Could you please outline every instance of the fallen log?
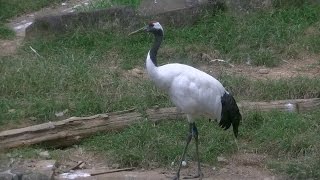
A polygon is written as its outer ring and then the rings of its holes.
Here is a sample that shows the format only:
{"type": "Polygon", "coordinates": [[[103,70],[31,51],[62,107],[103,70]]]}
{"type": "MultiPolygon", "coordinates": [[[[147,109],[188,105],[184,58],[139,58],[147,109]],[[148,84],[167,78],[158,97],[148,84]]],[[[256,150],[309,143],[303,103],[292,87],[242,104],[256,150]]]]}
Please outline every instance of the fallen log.
{"type": "MultiPolygon", "coordinates": [[[[282,100],[266,102],[252,102],[242,101],[238,103],[241,112],[248,111],[270,111],[275,110],[279,111],[298,112],[305,112],[310,111],[315,109],[319,109],[320,105],[320,98],[315,98],[311,99],[302,99],[282,100]]],[[[148,116],[148,120],[150,120],[156,123],[159,121],[163,120],[178,119],[183,117],[183,113],[182,113],[175,107],[170,107],[168,108],[159,108],[149,109],[146,111],[148,116]]]]}
{"type": "MultiPolygon", "coordinates": [[[[68,119],[60,121],[46,123],[23,128],[4,131],[0,132],[0,150],[42,143],[44,142],[51,147],[64,147],[78,142],[82,139],[98,132],[105,132],[119,130],[137,122],[144,117],[141,113],[135,112],[133,108],[131,110],[97,115],[86,117],[72,117],[68,119]]],[[[245,101],[238,103],[239,107],[242,112],[249,110],[264,111],[269,111],[273,110],[295,112],[305,112],[320,108],[320,98],[315,98],[313,99],[304,99],[286,100],[266,102],[245,102],[245,101]]],[[[147,110],[146,115],[150,121],[156,123],[162,120],[178,119],[183,117],[183,113],[179,112],[178,108],[172,107],[167,108],[156,108],[147,110]]]]}
{"type": "Polygon", "coordinates": [[[48,145],[52,147],[63,147],[68,146],[75,143],[88,136],[94,134],[98,132],[109,131],[113,131],[121,129],[130,125],[134,123],[138,120],[142,118],[141,114],[137,112],[132,112],[135,110],[129,110],[120,112],[104,114],[98,114],[93,116],[85,117],[72,117],[62,121],[50,122],[28,127],[0,132],[0,150],[3,149],[13,148],[23,146],[27,146],[44,142],[48,145]]]}

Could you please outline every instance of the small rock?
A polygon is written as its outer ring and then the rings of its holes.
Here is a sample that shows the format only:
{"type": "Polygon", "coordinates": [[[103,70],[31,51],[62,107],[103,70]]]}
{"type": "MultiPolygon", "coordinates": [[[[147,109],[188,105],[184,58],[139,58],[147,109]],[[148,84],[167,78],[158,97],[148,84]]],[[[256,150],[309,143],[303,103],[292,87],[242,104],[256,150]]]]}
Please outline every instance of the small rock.
{"type": "Polygon", "coordinates": [[[40,160],[42,161],[38,161],[35,166],[37,169],[38,170],[42,170],[40,171],[45,170],[54,170],[56,167],[56,160],[40,160]]]}
{"type": "Polygon", "coordinates": [[[211,61],[212,58],[207,54],[206,53],[202,53],[201,58],[203,61],[211,61]]]}
{"type": "Polygon", "coordinates": [[[159,163],[155,162],[150,162],[149,165],[151,168],[155,168],[159,167],[159,163]]]}
{"type": "Polygon", "coordinates": [[[23,168],[15,168],[10,170],[12,174],[16,176],[19,180],[22,178],[20,177],[24,177],[23,176],[31,173],[31,170],[23,168]]]}
{"type": "Polygon", "coordinates": [[[17,110],[15,109],[9,109],[8,111],[9,113],[13,113],[17,110]]]}
{"type": "Polygon", "coordinates": [[[31,172],[33,173],[23,175],[21,179],[24,180],[50,180],[54,177],[53,176],[52,177],[53,173],[52,174],[50,177],[45,174],[44,174],[37,172],[31,172]]]}
{"type": "Polygon", "coordinates": [[[14,180],[16,178],[17,179],[15,176],[15,175],[10,174],[6,173],[0,173],[0,180],[14,180]]]}
{"type": "Polygon", "coordinates": [[[61,117],[65,115],[69,110],[67,109],[63,110],[65,111],[55,113],[56,118],[57,117],[61,117]]]}
{"type": "Polygon", "coordinates": [[[187,166],[187,162],[186,161],[182,161],[182,166],[185,166],[183,167],[187,166]]]}
{"type": "Polygon", "coordinates": [[[112,168],[115,169],[119,169],[120,168],[120,164],[114,163],[116,164],[112,164],[112,168]]]}
{"type": "Polygon", "coordinates": [[[214,167],[213,165],[212,170],[215,171],[216,169],[215,165],[214,167]]]}
{"type": "Polygon", "coordinates": [[[222,168],[221,170],[220,168],[220,173],[227,173],[228,171],[228,169],[226,168],[222,168]]]}
{"type": "Polygon", "coordinates": [[[36,121],[38,119],[35,117],[30,117],[29,119],[32,121],[36,121]]]}
{"type": "Polygon", "coordinates": [[[46,159],[50,159],[51,157],[48,151],[41,151],[40,153],[39,151],[39,156],[46,159]]]}
{"type": "Polygon", "coordinates": [[[260,74],[268,74],[269,72],[269,70],[267,69],[259,69],[258,72],[260,74]]]}
{"type": "Polygon", "coordinates": [[[85,169],[85,162],[80,161],[80,162],[77,163],[81,163],[79,166],[80,169],[85,169]],[[81,162],[82,162],[82,163],[81,162]]]}
{"type": "Polygon", "coordinates": [[[270,176],[272,177],[266,177],[262,180],[274,180],[275,178],[275,176],[270,176]]]}
{"type": "Polygon", "coordinates": [[[143,71],[141,69],[135,68],[131,70],[131,73],[133,77],[140,77],[143,73],[143,71]]]}
{"type": "Polygon", "coordinates": [[[217,158],[218,162],[227,162],[228,161],[225,157],[221,156],[218,156],[217,158]]]}

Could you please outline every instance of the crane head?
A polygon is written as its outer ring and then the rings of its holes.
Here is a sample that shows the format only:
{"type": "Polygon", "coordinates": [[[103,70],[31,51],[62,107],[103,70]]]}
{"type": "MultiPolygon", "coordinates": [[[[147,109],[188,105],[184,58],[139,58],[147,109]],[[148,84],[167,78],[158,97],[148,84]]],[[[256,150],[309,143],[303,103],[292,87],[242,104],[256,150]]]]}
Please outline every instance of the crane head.
{"type": "Polygon", "coordinates": [[[160,23],[155,21],[151,21],[149,24],[137,30],[130,33],[129,36],[140,32],[149,32],[155,34],[162,35],[163,37],[163,29],[160,23]]]}

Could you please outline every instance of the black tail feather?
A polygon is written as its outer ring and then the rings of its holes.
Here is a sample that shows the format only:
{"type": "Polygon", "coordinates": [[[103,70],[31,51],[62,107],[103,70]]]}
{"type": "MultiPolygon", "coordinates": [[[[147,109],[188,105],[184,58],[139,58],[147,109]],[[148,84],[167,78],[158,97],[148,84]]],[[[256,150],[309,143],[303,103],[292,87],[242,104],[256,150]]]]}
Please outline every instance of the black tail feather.
{"type": "Polygon", "coordinates": [[[221,115],[221,119],[219,123],[220,127],[224,128],[224,130],[227,130],[231,125],[232,123],[233,131],[236,138],[238,135],[238,129],[240,122],[242,118],[238,107],[235,100],[232,95],[226,92],[225,93],[221,98],[222,110],[221,115]]]}

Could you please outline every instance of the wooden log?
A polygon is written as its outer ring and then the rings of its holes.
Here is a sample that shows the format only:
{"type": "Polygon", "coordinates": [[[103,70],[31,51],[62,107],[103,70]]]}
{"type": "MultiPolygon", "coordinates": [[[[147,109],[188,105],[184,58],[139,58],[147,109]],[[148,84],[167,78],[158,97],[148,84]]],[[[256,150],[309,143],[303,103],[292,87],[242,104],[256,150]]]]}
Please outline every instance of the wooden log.
{"type": "MultiPolygon", "coordinates": [[[[313,110],[318,109],[320,108],[320,98],[314,98],[312,99],[300,99],[286,100],[282,100],[266,102],[249,102],[243,101],[238,103],[241,112],[250,111],[254,110],[257,111],[270,111],[275,110],[279,111],[296,112],[305,112],[313,110]]],[[[182,118],[184,114],[179,111],[176,107],[170,107],[166,108],[159,108],[149,109],[145,112],[147,112],[148,120],[150,120],[156,123],[162,120],[173,120],[182,118]]]]}
{"type": "Polygon", "coordinates": [[[317,109],[319,109],[320,105],[320,98],[315,98],[311,99],[300,99],[284,100],[265,102],[250,102],[242,101],[242,102],[238,104],[241,111],[255,110],[260,111],[270,111],[275,110],[279,111],[296,112],[305,112],[317,109]]]}
{"type": "Polygon", "coordinates": [[[142,118],[141,114],[136,112],[132,112],[132,110],[127,111],[105,114],[100,114],[92,116],[86,117],[72,117],[68,119],[60,121],[46,123],[28,127],[0,132],[0,150],[5,149],[23,146],[27,146],[31,145],[45,142],[52,147],[61,147],[68,146],[77,142],[87,136],[94,134],[98,132],[109,131],[113,131],[121,129],[128,126],[142,118]]]}
{"type": "MultiPolygon", "coordinates": [[[[137,122],[144,117],[141,113],[135,112],[133,109],[125,111],[105,114],[100,114],[87,117],[72,117],[68,119],[60,121],[46,123],[23,128],[4,131],[0,132],[0,150],[5,149],[36,144],[45,142],[47,144],[51,147],[61,147],[73,144],[84,138],[97,133],[98,132],[112,131],[119,130],[137,122]]],[[[250,110],[265,111],[277,110],[278,111],[301,112],[305,112],[317,109],[320,107],[320,98],[316,98],[312,99],[304,99],[286,100],[266,102],[239,102],[239,107],[242,112],[250,110]]],[[[168,108],[156,108],[147,110],[146,114],[149,120],[156,123],[162,120],[174,120],[183,118],[183,113],[179,112],[176,107],[170,107],[168,108]]]]}

